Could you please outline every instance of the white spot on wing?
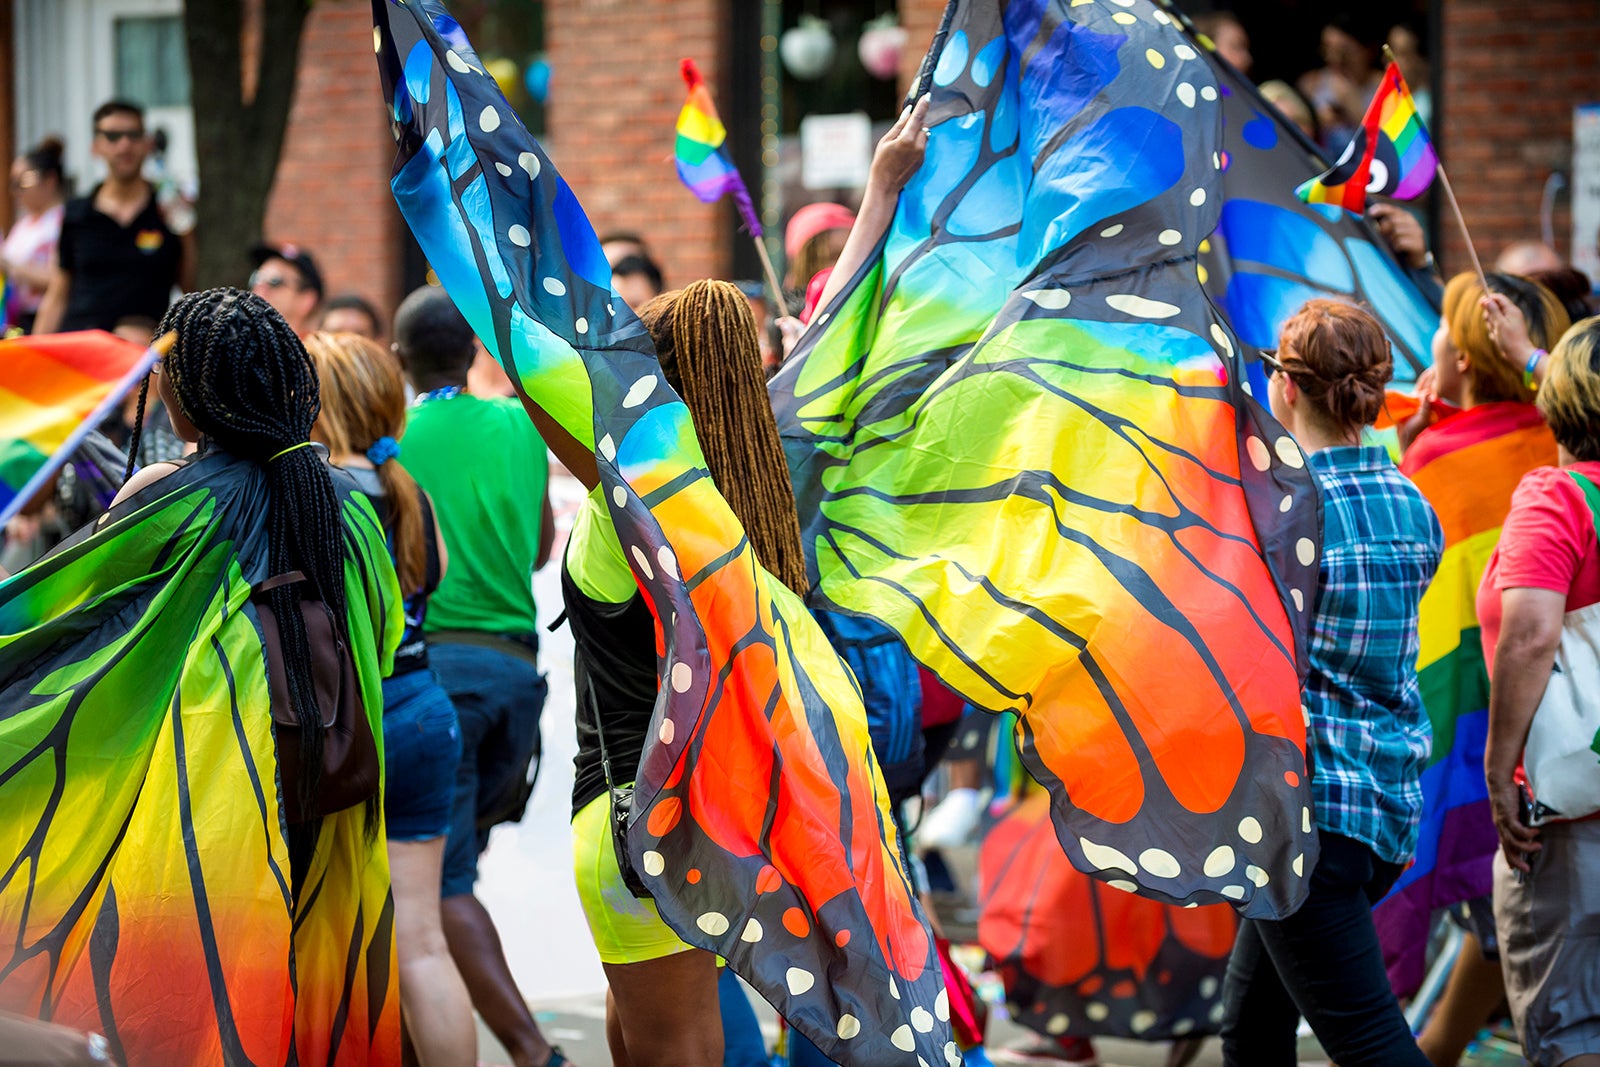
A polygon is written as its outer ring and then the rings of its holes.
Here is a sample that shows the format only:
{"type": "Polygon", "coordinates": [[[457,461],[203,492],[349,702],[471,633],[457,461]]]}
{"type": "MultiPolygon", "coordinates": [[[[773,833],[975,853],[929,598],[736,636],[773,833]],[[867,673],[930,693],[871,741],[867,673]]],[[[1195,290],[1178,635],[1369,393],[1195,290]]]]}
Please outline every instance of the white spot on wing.
{"type": "Polygon", "coordinates": [[[490,104],[481,111],[479,118],[479,125],[481,130],[486,133],[491,133],[500,127],[501,120],[497,110],[490,104]]]}
{"type": "Polygon", "coordinates": [[[791,995],[798,996],[810,990],[815,985],[815,976],[810,972],[798,967],[790,967],[786,972],[786,982],[791,995]]]}
{"type": "Polygon", "coordinates": [[[696,919],[696,925],[703,931],[709,935],[715,937],[725,934],[729,928],[729,922],[725,915],[714,912],[709,912],[701,915],[696,919]]]}
{"type": "Polygon", "coordinates": [[[671,685],[674,691],[680,693],[686,692],[693,684],[693,669],[686,663],[679,662],[673,666],[671,673],[671,685]]]}
{"type": "Polygon", "coordinates": [[[895,1047],[907,1052],[912,1052],[915,1048],[915,1039],[910,1026],[902,1024],[891,1035],[891,1042],[895,1047]]]}
{"type": "Polygon", "coordinates": [[[1263,832],[1260,822],[1254,816],[1247,816],[1239,822],[1238,831],[1241,838],[1247,842],[1253,844],[1258,843],[1262,840],[1263,832]]]}
{"type": "Polygon", "coordinates": [[[1045,289],[1030,291],[1022,294],[1027,298],[1042,308],[1057,310],[1065,308],[1070,304],[1071,296],[1070,291],[1059,289],[1045,289]]]}
{"type": "Polygon", "coordinates": [[[643,854],[643,866],[646,874],[653,877],[659,877],[664,872],[664,858],[661,853],[650,849],[643,854]]]}
{"type": "Polygon", "coordinates": [[[514,224],[507,229],[507,235],[510,241],[519,247],[528,247],[531,243],[531,235],[527,228],[520,224],[514,224]]]}
{"type": "Polygon", "coordinates": [[[838,1021],[836,1028],[836,1034],[842,1040],[850,1040],[860,1033],[861,1025],[859,1020],[853,1015],[845,1014],[838,1021]]]}
{"type": "Polygon", "coordinates": [[[1211,852],[1204,862],[1203,871],[1206,876],[1212,878],[1219,878],[1233,870],[1236,863],[1235,852],[1229,845],[1222,845],[1211,852]]]}
{"type": "Polygon", "coordinates": [[[537,155],[530,151],[524,151],[518,155],[518,165],[529,175],[530,179],[536,178],[540,170],[540,163],[537,155]]]}
{"type": "Polygon", "coordinates": [[[470,73],[472,69],[458,53],[453,50],[447,50],[445,54],[446,61],[450,67],[460,73],[470,73]]]}
{"type": "Polygon", "coordinates": [[[1181,868],[1177,859],[1167,851],[1157,848],[1149,848],[1139,855],[1139,865],[1153,875],[1164,878],[1177,878],[1181,873],[1181,868]]]}
{"type": "Polygon", "coordinates": [[[1156,319],[1169,318],[1180,314],[1181,308],[1175,305],[1130,294],[1116,294],[1105,297],[1106,303],[1115,310],[1134,317],[1156,319]]]}
{"type": "Polygon", "coordinates": [[[648,374],[638,379],[630,388],[623,401],[623,408],[630,408],[636,407],[645,402],[654,391],[658,383],[658,378],[653,374],[648,374]]]}
{"type": "Polygon", "coordinates": [[[1098,869],[1116,869],[1131,875],[1138,873],[1138,869],[1132,860],[1115,848],[1094,843],[1086,838],[1080,837],[1079,842],[1086,859],[1098,869]]]}
{"type": "Polygon", "coordinates": [[[654,571],[647,556],[639,546],[635,545],[630,548],[637,568],[647,580],[654,578],[654,571]]]}

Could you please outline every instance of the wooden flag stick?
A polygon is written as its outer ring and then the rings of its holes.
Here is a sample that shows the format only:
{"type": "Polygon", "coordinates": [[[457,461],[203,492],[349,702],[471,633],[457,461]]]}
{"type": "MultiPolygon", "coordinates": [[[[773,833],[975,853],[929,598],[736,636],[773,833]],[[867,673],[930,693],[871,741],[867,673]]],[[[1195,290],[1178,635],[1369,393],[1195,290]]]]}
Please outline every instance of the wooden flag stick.
{"type": "Polygon", "coordinates": [[[1443,165],[1439,164],[1437,168],[1437,174],[1444,195],[1463,235],[1476,274],[1485,293],[1489,293],[1489,287],[1480,261],[1465,223],[1462,213],[1443,165]]]}
{"type": "Polygon", "coordinates": [[[780,283],[764,241],[761,237],[752,235],[752,239],[756,248],[763,269],[765,280],[770,292],[771,302],[776,309],[780,318],[789,316],[789,312],[780,283]]]}

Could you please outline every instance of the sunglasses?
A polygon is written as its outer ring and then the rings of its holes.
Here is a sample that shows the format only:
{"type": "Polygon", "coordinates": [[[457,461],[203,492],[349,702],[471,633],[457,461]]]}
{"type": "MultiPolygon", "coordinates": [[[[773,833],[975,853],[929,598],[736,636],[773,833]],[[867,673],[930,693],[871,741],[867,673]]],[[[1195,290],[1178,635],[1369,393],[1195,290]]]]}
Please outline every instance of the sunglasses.
{"type": "Polygon", "coordinates": [[[1276,350],[1261,350],[1258,355],[1259,360],[1267,370],[1268,378],[1284,371],[1284,364],[1277,358],[1276,350]]]}
{"type": "Polygon", "coordinates": [[[263,275],[258,271],[250,275],[249,286],[253,289],[260,285],[273,290],[288,287],[299,289],[304,288],[295,281],[280,275],[263,275]]]}
{"type": "Polygon", "coordinates": [[[126,140],[141,140],[145,135],[143,130],[119,130],[95,129],[95,135],[114,145],[126,140]]]}
{"type": "Polygon", "coordinates": [[[10,180],[10,187],[14,190],[24,190],[36,187],[42,182],[39,174],[35,172],[26,172],[10,180]]]}

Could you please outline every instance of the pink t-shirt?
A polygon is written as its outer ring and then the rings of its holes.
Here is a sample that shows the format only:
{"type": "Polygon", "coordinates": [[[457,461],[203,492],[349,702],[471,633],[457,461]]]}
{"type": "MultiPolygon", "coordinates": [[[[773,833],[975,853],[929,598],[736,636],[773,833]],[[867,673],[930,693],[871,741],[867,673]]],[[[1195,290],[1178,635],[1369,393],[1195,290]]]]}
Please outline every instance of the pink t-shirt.
{"type": "Polygon", "coordinates": [[[1566,610],[1570,612],[1600,601],[1600,548],[1593,516],[1582,490],[1567,470],[1576,471],[1600,486],[1600,462],[1577,462],[1569,468],[1541,467],[1526,473],[1517,487],[1497,545],[1488,564],[1477,594],[1476,605],[1485,659],[1490,672],[1502,622],[1501,591],[1512,588],[1537,588],[1567,593],[1566,610]]]}
{"type": "MultiPolygon", "coordinates": [[[[56,205],[37,215],[19,219],[0,247],[8,260],[41,268],[48,268],[54,255],[61,231],[64,212],[64,205],[56,205]]],[[[36,312],[42,297],[42,292],[18,283],[13,285],[11,299],[13,312],[36,312]]]]}

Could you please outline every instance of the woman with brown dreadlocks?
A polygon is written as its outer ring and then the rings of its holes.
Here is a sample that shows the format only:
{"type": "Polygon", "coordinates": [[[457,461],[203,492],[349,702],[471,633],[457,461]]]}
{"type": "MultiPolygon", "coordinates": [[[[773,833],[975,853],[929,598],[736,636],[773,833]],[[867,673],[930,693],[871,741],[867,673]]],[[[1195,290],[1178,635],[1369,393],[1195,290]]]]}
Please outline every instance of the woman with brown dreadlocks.
{"type": "Polygon", "coordinates": [[[106,515],[0,589],[0,855],[0,1007],[99,1032],[127,1066],[238,1063],[399,1064],[393,905],[382,830],[382,681],[403,631],[398,583],[373,506],[341,472],[331,472],[309,440],[319,409],[319,381],[304,346],[270,305],[247,292],[220,289],[187,295],[170,309],[160,328],[176,335],[153,376],[178,433],[201,447],[184,463],[153,464],[132,477],[106,515]]]}

